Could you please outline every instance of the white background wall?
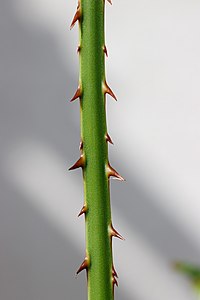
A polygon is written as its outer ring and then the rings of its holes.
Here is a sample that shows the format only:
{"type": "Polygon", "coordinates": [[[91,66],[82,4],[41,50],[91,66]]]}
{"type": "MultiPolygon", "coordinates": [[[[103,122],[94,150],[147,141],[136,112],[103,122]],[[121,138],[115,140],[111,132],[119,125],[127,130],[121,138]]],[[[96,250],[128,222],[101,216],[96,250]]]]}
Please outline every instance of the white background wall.
{"type": "MultiPolygon", "coordinates": [[[[110,147],[110,159],[113,165],[127,180],[123,183],[112,181],[112,192],[113,222],[122,235],[126,237],[126,242],[114,241],[115,266],[120,276],[120,285],[116,292],[116,299],[131,300],[193,300],[195,296],[188,282],[171,268],[171,264],[175,259],[200,264],[200,120],[200,39],[200,2],[196,0],[155,0],[125,1],[113,0],[113,7],[106,3],[107,46],[109,53],[107,64],[107,80],[118,97],[118,103],[108,99],[108,126],[115,145],[110,147]]],[[[68,100],[73,95],[78,83],[78,57],[76,53],[78,42],[78,26],[70,33],[69,27],[77,4],[75,0],[2,0],[0,4],[0,93],[1,104],[0,113],[1,159],[0,186],[0,300],[86,300],[86,282],[84,273],[75,279],[75,272],[84,257],[84,220],[75,218],[83,202],[83,194],[81,172],[68,173],[67,169],[79,156],[79,103],[69,104],[68,100]]]]}

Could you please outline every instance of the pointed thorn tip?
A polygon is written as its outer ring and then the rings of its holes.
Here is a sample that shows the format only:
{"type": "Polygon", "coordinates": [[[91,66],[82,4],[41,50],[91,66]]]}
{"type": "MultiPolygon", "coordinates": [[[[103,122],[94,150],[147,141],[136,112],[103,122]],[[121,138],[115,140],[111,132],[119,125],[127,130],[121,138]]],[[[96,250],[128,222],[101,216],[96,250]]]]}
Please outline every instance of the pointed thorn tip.
{"type": "Polygon", "coordinates": [[[117,232],[116,228],[115,230],[112,224],[111,224],[110,228],[111,236],[114,237],[121,239],[122,240],[126,240],[117,232]]]}
{"type": "Polygon", "coordinates": [[[87,212],[87,209],[85,205],[84,205],[81,210],[79,214],[78,213],[78,217],[79,217],[87,212]]]}
{"type": "Polygon", "coordinates": [[[113,287],[115,284],[118,288],[118,282],[116,278],[114,276],[113,279],[113,287]]]}
{"type": "Polygon", "coordinates": [[[111,176],[116,178],[117,179],[121,181],[125,181],[125,180],[115,169],[110,166],[110,164],[108,164],[108,177],[112,177],[111,176]]]}
{"type": "Polygon", "coordinates": [[[79,53],[81,49],[81,46],[78,46],[77,49],[77,53],[79,53]]]}
{"type": "Polygon", "coordinates": [[[106,141],[112,144],[114,144],[109,134],[107,132],[106,137],[106,141]]]}
{"type": "Polygon", "coordinates": [[[106,56],[107,57],[108,57],[108,53],[107,48],[104,44],[103,50],[106,56]]]}
{"type": "Polygon", "coordinates": [[[106,93],[110,95],[111,97],[117,101],[117,99],[115,95],[111,89],[108,85],[107,82],[104,82],[104,93],[106,93]]]}
{"type": "Polygon", "coordinates": [[[84,158],[82,155],[73,166],[69,168],[69,171],[74,170],[81,167],[83,168],[84,166],[84,158]]]}
{"type": "Polygon", "coordinates": [[[113,265],[112,267],[112,273],[113,277],[114,277],[118,278],[118,275],[113,265]]]}
{"type": "Polygon", "coordinates": [[[82,271],[85,269],[87,270],[89,265],[87,257],[86,257],[83,262],[79,268],[76,273],[77,275],[82,271]]]}
{"type": "Polygon", "coordinates": [[[81,91],[80,86],[79,86],[76,91],[74,95],[70,101],[71,102],[72,102],[77,99],[81,97],[81,91]]]}
{"type": "Polygon", "coordinates": [[[75,23],[80,20],[80,15],[81,17],[80,10],[78,7],[77,10],[72,21],[71,25],[70,26],[70,30],[74,27],[75,23]]]}
{"type": "Polygon", "coordinates": [[[79,150],[82,151],[83,149],[83,141],[81,141],[79,146],[79,150]]]}

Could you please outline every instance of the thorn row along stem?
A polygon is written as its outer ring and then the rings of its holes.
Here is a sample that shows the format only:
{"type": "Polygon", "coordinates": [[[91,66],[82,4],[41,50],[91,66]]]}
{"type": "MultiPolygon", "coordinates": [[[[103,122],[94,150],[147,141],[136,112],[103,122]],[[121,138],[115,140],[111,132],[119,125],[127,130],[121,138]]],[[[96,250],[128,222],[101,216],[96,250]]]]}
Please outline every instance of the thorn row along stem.
{"type": "MultiPolygon", "coordinates": [[[[109,165],[108,154],[108,142],[113,144],[112,140],[107,132],[105,98],[107,93],[116,100],[118,100],[106,81],[105,74],[105,58],[108,54],[104,39],[104,9],[105,5],[104,0],[79,0],[76,12],[71,24],[71,29],[77,21],[79,23],[80,41],[77,51],[80,57],[80,75],[78,88],[71,100],[80,99],[81,125],[81,141],[80,146],[81,156],[77,161],[70,169],[82,168],[84,184],[84,195],[85,199],[83,207],[78,216],[85,215],[86,225],[86,257],[77,272],[77,274],[85,269],[87,271],[88,291],[88,300],[114,300],[114,285],[118,286],[117,277],[118,277],[113,264],[112,249],[112,238],[115,237],[122,239],[124,238],[113,228],[111,217],[109,178],[113,176],[120,180],[125,180],[109,165]]],[[[110,0],[107,1],[112,4],[110,0]]]]}

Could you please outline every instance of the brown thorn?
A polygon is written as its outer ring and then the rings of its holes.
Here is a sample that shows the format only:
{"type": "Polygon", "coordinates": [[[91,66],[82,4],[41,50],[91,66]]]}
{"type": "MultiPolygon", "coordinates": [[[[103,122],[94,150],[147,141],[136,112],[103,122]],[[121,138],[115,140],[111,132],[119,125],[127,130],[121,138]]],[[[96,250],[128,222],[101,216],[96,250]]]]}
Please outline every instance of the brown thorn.
{"type": "Polygon", "coordinates": [[[106,141],[112,144],[114,144],[109,134],[107,132],[106,137],[106,141]]]}
{"type": "Polygon", "coordinates": [[[103,49],[103,50],[106,56],[108,57],[108,53],[107,48],[104,44],[103,49]]]}
{"type": "Polygon", "coordinates": [[[112,97],[117,101],[117,99],[115,95],[111,89],[108,85],[106,81],[105,80],[103,87],[104,93],[106,94],[107,93],[108,94],[112,97]]]}
{"type": "Polygon", "coordinates": [[[81,97],[81,90],[80,85],[77,89],[77,90],[74,95],[72,99],[69,101],[72,102],[77,99],[81,97]]]}
{"type": "Polygon", "coordinates": [[[111,4],[112,6],[112,1],[111,0],[106,0],[111,4]]]}
{"type": "Polygon", "coordinates": [[[122,240],[126,240],[117,232],[116,228],[115,230],[112,224],[110,226],[110,231],[111,237],[115,237],[121,239],[122,240]]]}
{"type": "Polygon", "coordinates": [[[74,27],[75,23],[80,20],[81,14],[79,5],[78,4],[77,10],[72,21],[71,25],[70,26],[70,30],[74,27]]]}
{"type": "Polygon", "coordinates": [[[87,207],[84,205],[81,210],[79,214],[78,213],[78,217],[79,217],[87,212],[87,207]]]}
{"type": "Polygon", "coordinates": [[[116,278],[114,277],[112,278],[113,286],[113,288],[115,284],[118,288],[118,282],[116,278]]]}
{"type": "Polygon", "coordinates": [[[82,149],[83,151],[83,141],[81,141],[79,147],[80,152],[82,149]]]}
{"type": "Polygon", "coordinates": [[[83,168],[84,166],[84,158],[82,154],[81,156],[73,166],[69,168],[69,170],[73,170],[78,168],[81,167],[83,168]]]}
{"type": "Polygon", "coordinates": [[[78,276],[79,273],[85,269],[87,270],[89,266],[89,262],[87,257],[86,257],[83,262],[79,268],[76,273],[78,276]]]}
{"type": "Polygon", "coordinates": [[[77,48],[77,53],[79,53],[81,49],[81,48],[80,44],[77,48]]]}
{"type": "Polygon", "coordinates": [[[113,277],[114,277],[118,278],[118,275],[113,265],[112,267],[112,273],[113,277]]]}
{"type": "Polygon", "coordinates": [[[107,169],[108,167],[108,178],[112,176],[118,179],[118,180],[125,181],[125,180],[115,169],[110,166],[110,165],[109,163],[107,169]]]}

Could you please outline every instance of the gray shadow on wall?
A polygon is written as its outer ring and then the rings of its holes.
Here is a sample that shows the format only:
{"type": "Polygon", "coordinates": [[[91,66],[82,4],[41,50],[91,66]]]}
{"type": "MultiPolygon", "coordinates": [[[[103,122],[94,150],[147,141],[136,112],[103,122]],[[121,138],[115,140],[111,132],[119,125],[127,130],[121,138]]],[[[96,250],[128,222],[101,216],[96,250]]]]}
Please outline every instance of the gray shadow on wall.
{"type": "Polygon", "coordinates": [[[75,281],[75,271],[82,258],[79,252],[73,248],[72,243],[55,228],[52,224],[48,222],[40,212],[30,205],[28,200],[16,190],[12,188],[11,184],[1,180],[0,226],[1,230],[0,241],[0,263],[1,267],[0,278],[0,294],[2,300],[33,300],[38,299],[47,300],[60,299],[58,300],[75,299],[86,299],[85,293],[86,293],[84,276],[80,277],[75,281]]]}
{"type": "MultiPolygon", "coordinates": [[[[78,103],[70,105],[69,100],[77,87],[78,73],[75,80],[70,63],[66,57],[67,68],[63,64],[60,58],[59,49],[52,33],[32,28],[27,28],[17,20],[15,16],[12,12],[12,0],[1,2],[0,19],[1,46],[0,48],[1,70],[0,76],[1,88],[1,99],[0,122],[1,138],[3,142],[1,144],[1,152],[6,153],[10,146],[19,140],[28,139],[45,141],[63,156],[71,154],[71,158],[75,148],[78,153],[79,135],[79,114],[78,103]]],[[[66,56],[70,56],[70,50],[72,51],[69,46],[69,54],[66,56]]]]}
{"type": "MultiPolygon", "coordinates": [[[[74,248],[72,242],[47,220],[41,212],[31,205],[28,199],[27,199],[1,177],[0,228],[0,263],[1,267],[0,278],[0,296],[2,300],[33,300],[38,299],[47,300],[86,299],[86,275],[82,273],[75,280],[75,271],[84,257],[78,250],[74,248]]],[[[130,300],[134,297],[130,297],[120,289],[117,293],[120,299],[130,300]]]]}
{"type": "MultiPolygon", "coordinates": [[[[136,174],[129,173],[130,166],[118,165],[118,159],[113,159],[118,166],[117,170],[122,170],[123,176],[125,173],[126,182],[121,184],[115,181],[111,184],[112,197],[114,205],[119,212],[121,217],[125,220],[129,227],[134,229],[142,236],[144,236],[146,241],[163,257],[169,262],[169,269],[171,264],[174,260],[178,260],[192,262],[199,264],[199,258],[200,254],[199,250],[184,232],[180,230],[174,222],[174,220],[169,218],[165,213],[165,212],[155,205],[155,201],[171,201],[166,199],[165,195],[154,192],[154,194],[150,193],[146,187],[144,182],[139,181],[136,174]]],[[[133,161],[131,168],[134,169],[134,163],[133,161]]],[[[115,224],[117,224],[117,220],[115,220],[115,224]]]]}

